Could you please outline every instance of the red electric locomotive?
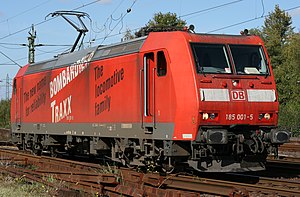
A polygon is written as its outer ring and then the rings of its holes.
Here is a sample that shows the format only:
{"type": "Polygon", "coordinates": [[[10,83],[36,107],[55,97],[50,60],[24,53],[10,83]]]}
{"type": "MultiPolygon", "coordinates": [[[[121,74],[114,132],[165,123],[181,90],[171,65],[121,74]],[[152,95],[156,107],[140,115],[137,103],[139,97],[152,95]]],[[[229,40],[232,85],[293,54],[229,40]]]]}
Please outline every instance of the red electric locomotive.
{"type": "Polygon", "coordinates": [[[269,59],[262,41],[259,37],[247,35],[218,35],[198,34],[180,31],[172,32],[156,32],[144,37],[108,46],[99,46],[59,56],[49,60],[24,66],[14,78],[11,111],[13,141],[22,149],[30,149],[37,153],[47,152],[54,155],[58,152],[101,155],[128,166],[143,166],[152,165],[161,166],[163,170],[170,171],[180,164],[187,165],[199,171],[243,171],[264,169],[267,155],[277,151],[279,145],[289,141],[289,132],[277,130],[278,110],[278,99],[274,78],[269,59]]]}

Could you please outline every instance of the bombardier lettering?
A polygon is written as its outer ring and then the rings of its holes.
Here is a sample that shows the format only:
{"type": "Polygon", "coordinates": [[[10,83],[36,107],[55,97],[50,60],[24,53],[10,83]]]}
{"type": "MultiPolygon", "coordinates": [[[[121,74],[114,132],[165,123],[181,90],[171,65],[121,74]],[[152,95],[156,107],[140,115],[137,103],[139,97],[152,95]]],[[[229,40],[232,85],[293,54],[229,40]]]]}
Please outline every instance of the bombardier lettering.
{"type": "Polygon", "coordinates": [[[50,98],[51,98],[57,94],[73,80],[83,71],[88,67],[90,61],[94,54],[94,52],[92,52],[76,62],[72,65],[67,67],[58,74],[50,83],[50,98]]]}
{"type": "MultiPolygon", "coordinates": [[[[56,95],[72,81],[89,66],[89,64],[95,52],[91,52],[71,65],[62,70],[59,74],[55,76],[53,80],[49,82],[50,90],[50,99],[54,97],[56,95]]],[[[71,105],[72,94],[59,103],[58,104],[56,99],[53,100],[50,105],[51,109],[51,119],[52,123],[56,123],[59,122],[64,119],[69,120],[69,121],[74,119],[74,117],[70,116],[72,112],[71,105]]]]}

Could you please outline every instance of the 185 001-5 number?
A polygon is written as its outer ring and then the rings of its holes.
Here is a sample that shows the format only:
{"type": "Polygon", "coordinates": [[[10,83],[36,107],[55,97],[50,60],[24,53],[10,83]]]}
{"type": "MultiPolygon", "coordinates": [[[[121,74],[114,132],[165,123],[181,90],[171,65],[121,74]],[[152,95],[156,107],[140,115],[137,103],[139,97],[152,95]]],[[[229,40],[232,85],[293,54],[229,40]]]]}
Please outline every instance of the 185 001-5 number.
{"type": "Polygon", "coordinates": [[[253,114],[236,114],[232,113],[234,114],[226,114],[226,120],[231,120],[229,121],[238,120],[253,120],[253,114]]]}

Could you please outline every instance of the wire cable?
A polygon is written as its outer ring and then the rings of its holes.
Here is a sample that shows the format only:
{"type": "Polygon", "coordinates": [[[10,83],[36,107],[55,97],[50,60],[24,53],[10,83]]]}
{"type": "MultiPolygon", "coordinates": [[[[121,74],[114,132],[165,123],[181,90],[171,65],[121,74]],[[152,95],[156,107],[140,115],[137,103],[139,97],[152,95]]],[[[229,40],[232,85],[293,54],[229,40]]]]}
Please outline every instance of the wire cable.
{"type": "MultiPolygon", "coordinates": [[[[110,19],[113,20],[111,19],[113,15],[116,11],[121,5],[125,0],[122,0],[113,11],[106,20],[102,26],[102,28],[97,27],[97,24],[95,24],[96,28],[100,30],[97,31],[94,29],[92,24],[90,24],[91,28],[91,30],[95,33],[100,33],[104,31],[104,29],[105,31],[107,27],[106,26],[108,25],[106,25],[110,19]]],[[[110,22],[111,24],[111,21],[110,22]]],[[[110,27],[110,24],[109,25],[110,27]]]]}
{"type": "MultiPolygon", "coordinates": [[[[103,44],[103,43],[108,37],[111,33],[118,25],[121,21],[123,24],[123,20],[125,16],[129,13],[130,13],[130,12],[132,8],[135,4],[137,1],[138,0],[134,0],[132,4],[127,10],[127,11],[116,24],[113,28],[103,39],[103,40],[100,45],[103,44]]],[[[120,31],[119,32],[120,34],[120,31]]]]}
{"type": "Polygon", "coordinates": [[[262,8],[262,15],[260,16],[264,16],[265,12],[265,9],[263,0],[261,0],[262,8]]]}
{"type": "Polygon", "coordinates": [[[45,4],[51,1],[52,0],[48,0],[35,6],[22,12],[20,12],[20,13],[6,19],[0,21],[0,23],[8,22],[10,20],[17,17],[22,15],[39,7],[40,7],[45,4]]]}
{"type": "MultiPolygon", "coordinates": [[[[247,23],[253,21],[263,18],[267,17],[271,15],[271,12],[270,14],[259,16],[261,17],[255,17],[244,21],[229,25],[219,28],[206,32],[206,33],[210,33],[218,31],[225,29],[226,29],[236,26],[247,23]]],[[[298,6],[284,10],[282,11],[285,12],[289,11],[300,8],[300,5],[298,6]]]]}
{"type": "MultiPolygon", "coordinates": [[[[4,39],[13,35],[15,35],[26,30],[27,30],[33,26],[29,26],[31,27],[27,27],[19,30],[13,33],[11,33],[7,35],[0,38],[0,40],[4,39]]],[[[103,1],[101,0],[97,0],[93,1],[87,4],[83,4],[83,5],[76,8],[72,9],[72,11],[80,9],[87,6],[91,5],[100,1],[103,1]]],[[[52,20],[58,16],[54,16],[56,17],[49,18],[45,20],[38,23],[34,24],[34,26],[38,26],[51,20],[52,20]]]]}
{"type": "Polygon", "coordinates": [[[11,61],[17,65],[21,68],[22,68],[22,66],[16,62],[4,53],[1,51],[0,52],[0,53],[11,61]]]}
{"type": "Polygon", "coordinates": [[[237,3],[245,0],[237,0],[235,1],[234,1],[227,3],[219,5],[204,9],[190,13],[179,16],[180,17],[185,17],[196,14],[212,10],[222,7],[237,3]]]}

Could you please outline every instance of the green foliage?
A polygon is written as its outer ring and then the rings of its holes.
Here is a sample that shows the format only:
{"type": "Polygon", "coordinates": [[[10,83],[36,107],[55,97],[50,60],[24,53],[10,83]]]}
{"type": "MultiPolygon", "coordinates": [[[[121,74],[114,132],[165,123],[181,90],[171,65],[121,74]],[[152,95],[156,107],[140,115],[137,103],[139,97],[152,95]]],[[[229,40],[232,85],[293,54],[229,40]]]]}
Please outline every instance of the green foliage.
{"type": "Polygon", "coordinates": [[[0,128],[10,128],[10,106],[11,100],[1,100],[0,103],[0,128]]]}
{"type": "Polygon", "coordinates": [[[186,25],[186,21],[183,20],[177,17],[176,13],[171,13],[169,12],[165,14],[164,14],[160,12],[154,15],[153,19],[149,20],[149,22],[142,28],[137,32],[135,33],[136,37],[140,37],[149,34],[149,32],[156,31],[172,31],[176,30],[181,29],[186,25]]]}
{"type": "Polygon", "coordinates": [[[300,101],[299,97],[300,93],[300,34],[295,34],[293,30],[291,18],[288,14],[281,10],[277,4],[273,12],[269,13],[269,16],[265,20],[263,28],[255,28],[248,31],[252,34],[259,35],[263,39],[272,63],[274,73],[279,97],[280,108],[279,113],[279,126],[287,128],[293,132],[293,133],[300,132],[300,101]]]}
{"type": "Polygon", "coordinates": [[[289,38],[289,42],[284,48],[283,56],[284,62],[274,70],[279,97],[280,106],[279,123],[282,126],[286,126],[290,127],[292,131],[300,131],[300,97],[299,99],[300,91],[300,34],[295,34],[289,38]]]}
{"type": "Polygon", "coordinates": [[[249,34],[251,35],[255,35],[260,36],[263,40],[263,33],[261,29],[259,28],[251,28],[253,29],[249,29],[249,34]]]}
{"type": "Polygon", "coordinates": [[[154,15],[153,19],[148,22],[147,26],[150,27],[155,27],[159,26],[166,27],[179,27],[181,28],[185,26],[186,24],[186,22],[185,21],[178,18],[177,17],[176,13],[172,13],[168,12],[169,13],[164,14],[160,12],[154,15]]]}
{"type": "Polygon", "coordinates": [[[278,67],[274,70],[279,93],[281,95],[280,99],[280,103],[284,105],[290,100],[295,101],[299,100],[300,90],[300,38],[300,34],[294,34],[289,40],[289,44],[285,47],[283,52],[282,53],[284,62],[278,67]]]}
{"type": "Polygon", "coordinates": [[[283,49],[290,35],[293,34],[293,29],[291,25],[292,23],[291,17],[286,13],[280,9],[278,5],[276,5],[275,8],[274,12],[269,13],[269,15],[265,20],[264,25],[262,28],[263,35],[262,38],[264,39],[266,47],[271,58],[271,62],[274,68],[275,68],[283,63],[283,49]]]}
{"type": "Polygon", "coordinates": [[[287,128],[293,133],[299,133],[300,131],[299,117],[300,113],[300,105],[299,101],[297,102],[293,101],[289,101],[285,106],[281,106],[279,113],[279,125],[282,127],[287,128]]]}
{"type": "Polygon", "coordinates": [[[270,57],[274,72],[279,98],[280,107],[279,114],[279,126],[287,128],[294,132],[300,131],[300,99],[299,101],[300,90],[300,34],[295,34],[293,30],[291,18],[288,14],[281,10],[277,4],[273,13],[272,11],[265,20],[265,21],[261,31],[256,29],[252,31],[259,34],[264,41],[270,57]]]}

